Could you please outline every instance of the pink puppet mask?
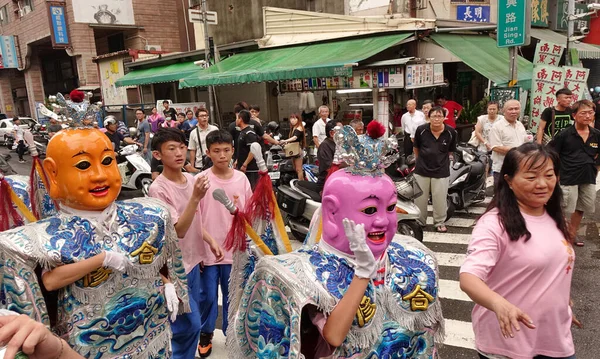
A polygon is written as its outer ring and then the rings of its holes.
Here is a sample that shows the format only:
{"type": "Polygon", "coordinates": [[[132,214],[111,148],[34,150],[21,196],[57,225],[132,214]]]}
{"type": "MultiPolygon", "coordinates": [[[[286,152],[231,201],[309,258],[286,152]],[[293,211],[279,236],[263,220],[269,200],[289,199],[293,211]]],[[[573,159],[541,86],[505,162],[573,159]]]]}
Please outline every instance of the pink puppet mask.
{"type": "Polygon", "coordinates": [[[323,218],[323,239],[327,244],[344,253],[353,255],[341,221],[346,218],[352,220],[358,224],[363,224],[367,237],[366,241],[375,258],[379,258],[385,251],[395,235],[397,224],[396,206],[397,196],[394,183],[388,176],[384,175],[375,177],[356,175],[341,170],[334,173],[328,178],[323,194],[322,208],[323,218]]]}

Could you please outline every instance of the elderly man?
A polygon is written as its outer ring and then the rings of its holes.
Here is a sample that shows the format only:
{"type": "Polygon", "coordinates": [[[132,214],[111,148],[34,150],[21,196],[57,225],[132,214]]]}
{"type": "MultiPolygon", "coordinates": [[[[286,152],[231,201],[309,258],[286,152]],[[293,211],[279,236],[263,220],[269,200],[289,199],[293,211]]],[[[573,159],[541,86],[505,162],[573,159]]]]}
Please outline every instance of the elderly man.
{"type": "Polygon", "coordinates": [[[489,142],[492,148],[492,169],[494,180],[494,184],[496,184],[500,173],[505,155],[511,149],[519,146],[525,142],[527,138],[527,133],[522,123],[518,119],[520,114],[521,106],[519,100],[510,100],[505,103],[503,108],[504,118],[497,119],[490,132],[490,138],[489,142]]]}
{"type": "Polygon", "coordinates": [[[413,143],[415,135],[416,129],[421,125],[426,123],[425,119],[425,115],[420,111],[416,110],[417,104],[416,100],[410,99],[412,100],[408,100],[406,106],[408,111],[402,116],[401,120],[402,128],[404,132],[405,137],[404,142],[404,155],[407,156],[411,155],[413,152],[413,143]]]}
{"type": "Polygon", "coordinates": [[[319,118],[314,124],[312,130],[313,137],[313,141],[315,145],[315,148],[318,148],[322,142],[326,139],[327,135],[325,128],[327,122],[332,121],[329,117],[330,110],[327,106],[323,105],[319,107],[319,118]]]}
{"type": "Polygon", "coordinates": [[[350,121],[349,125],[355,130],[356,134],[360,136],[364,134],[364,124],[362,120],[360,119],[352,119],[354,120],[350,121]]]}
{"type": "Polygon", "coordinates": [[[49,120],[50,124],[47,129],[48,135],[51,139],[55,134],[61,130],[62,130],[62,126],[59,124],[57,119],[52,117],[51,116],[49,120]]]}
{"type": "MultiPolygon", "coordinates": [[[[584,213],[595,213],[596,185],[597,168],[599,161],[600,149],[598,145],[600,141],[600,131],[593,127],[595,111],[595,104],[588,100],[582,100],[575,103],[571,108],[575,121],[574,125],[569,127],[557,134],[550,144],[557,152],[561,161],[560,176],[560,184],[563,191],[563,206],[565,215],[570,217],[570,226],[573,237],[575,237],[584,213]]],[[[577,239],[575,244],[583,247],[583,241],[577,239]]]]}

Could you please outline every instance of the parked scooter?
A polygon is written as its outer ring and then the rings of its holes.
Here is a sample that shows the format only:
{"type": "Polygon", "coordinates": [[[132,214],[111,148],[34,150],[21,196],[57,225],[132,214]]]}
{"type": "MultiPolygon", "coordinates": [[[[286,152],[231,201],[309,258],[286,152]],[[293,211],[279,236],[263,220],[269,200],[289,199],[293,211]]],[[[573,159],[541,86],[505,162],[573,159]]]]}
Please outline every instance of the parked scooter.
{"type": "Polygon", "coordinates": [[[466,210],[468,213],[468,207],[476,203],[484,201],[486,197],[486,170],[488,162],[488,157],[486,153],[477,151],[474,147],[464,144],[459,144],[454,155],[454,160],[451,165],[450,171],[448,195],[448,210],[447,219],[453,215],[455,210],[466,210]]]}
{"type": "MultiPolygon", "coordinates": [[[[309,229],[310,222],[315,212],[321,205],[321,196],[314,190],[314,183],[304,181],[292,180],[289,186],[284,185],[279,187],[277,194],[278,205],[285,214],[287,224],[290,229],[292,234],[297,240],[304,241],[309,229]]],[[[402,178],[399,177],[394,179],[398,193],[398,198],[396,206],[396,210],[398,221],[397,233],[411,236],[421,241],[423,240],[423,232],[422,228],[417,221],[420,215],[420,211],[416,205],[411,201],[415,198],[420,195],[422,192],[413,176],[409,175],[408,177],[402,178]]]]}
{"type": "Polygon", "coordinates": [[[149,188],[152,182],[151,175],[151,167],[138,151],[138,146],[134,144],[123,147],[118,153],[117,160],[117,165],[122,178],[122,188],[134,190],[142,190],[144,196],[148,196],[149,188]]]}

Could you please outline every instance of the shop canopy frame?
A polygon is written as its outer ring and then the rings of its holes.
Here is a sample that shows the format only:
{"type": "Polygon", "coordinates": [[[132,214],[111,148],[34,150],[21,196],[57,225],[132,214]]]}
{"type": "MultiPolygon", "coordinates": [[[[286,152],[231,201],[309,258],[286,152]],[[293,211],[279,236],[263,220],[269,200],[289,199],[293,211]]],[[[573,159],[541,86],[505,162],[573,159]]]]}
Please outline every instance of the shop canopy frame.
{"type": "MultiPolygon", "coordinates": [[[[510,80],[510,63],[509,52],[507,48],[498,48],[495,40],[486,35],[433,34],[432,33],[431,39],[454,55],[459,58],[467,65],[499,86],[506,86],[510,80]]],[[[531,88],[531,81],[533,74],[533,64],[519,55],[517,61],[518,79],[518,86],[527,90],[531,88]]]]}
{"type": "Polygon", "coordinates": [[[263,82],[280,81],[296,79],[334,77],[338,76],[347,77],[352,76],[352,68],[360,62],[401,43],[413,34],[413,32],[354,39],[281,48],[261,50],[234,55],[206,69],[199,70],[195,73],[180,80],[179,87],[184,88],[263,82]]]}
{"type": "Polygon", "coordinates": [[[200,67],[193,62],[184,62],[160,66],[150,68],[133,70],[121,78],[117,80],[115,84],[117,87],[134,86],[146,85],[160,83],[178,82],[183,77],[190,75],[199,71],[200,67]]]}

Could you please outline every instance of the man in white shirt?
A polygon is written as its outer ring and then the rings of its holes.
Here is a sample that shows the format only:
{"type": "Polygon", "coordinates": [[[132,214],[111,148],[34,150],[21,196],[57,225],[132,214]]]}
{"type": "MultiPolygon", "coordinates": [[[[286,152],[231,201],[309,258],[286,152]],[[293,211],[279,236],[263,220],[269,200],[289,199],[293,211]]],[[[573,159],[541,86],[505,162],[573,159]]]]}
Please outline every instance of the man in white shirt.
{"type": "Polygon", "coordinates": [[[196,116],[199,124],[191,130],[188,148],[190,151],[190,161],[193,161],[195,169],[203,169],[203,158],[206,154],[207,149],[206,142],[206,137],[210,132],[218,130],[218,127],[209,124],[209,117],[207,109],[202,108],[197,110],[196,116]]]}
{"type": "Polygon", "coordinates": [[[421,111],[416,110],[417,104],[415,100],[411,99],[412,100],[408,100],[406,105],[408,112],[404,114],[401,118],[401,125],[405,135],[404,144],[404,152],[405,156],[409,156],[413,151],[413,146],[412,142],[414,138],[417,127],[421,125],[426,123],[425,116],[421,111]]]}
{"type": "Polygon", "coordinates": [[[490,132],[490,137],[489,142],[492,148],[492,170],[495,184],[497,183],[506,153],[511,149],[522,145],[527,139],[527,133],[522,123],[518,119],[520,114],[521,106],[519,100],[510,100],[505,103],[503,108],[504,118],[500,118],[496,120],[490,132]]]}
{"type": "Polygon", "coordinates": [[[13,129],[12,133],[16,144],[17,144],[16,151],[18,155],[19,159],[19,163],[26,163],[23,157],[26,149],[26,146],[24,140],[24,130],[20,126],[21,123],[19,117],[14,117],[12,121],[13,123],[13,129]]]}
{"type": "Polygon", "coordinates": [[[325,128],[326,123],[330,121],[329,114],[329,108],[324,105],[319,107],[319,118],[314,124],[312,130],[313,137],[313,141],[315,145],[315,148],[318,148],[320,144],[324,141],[327,136],[325,128]]]}

